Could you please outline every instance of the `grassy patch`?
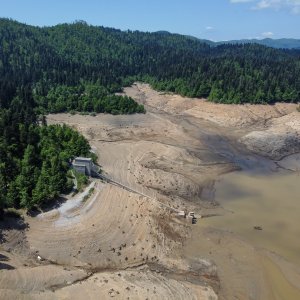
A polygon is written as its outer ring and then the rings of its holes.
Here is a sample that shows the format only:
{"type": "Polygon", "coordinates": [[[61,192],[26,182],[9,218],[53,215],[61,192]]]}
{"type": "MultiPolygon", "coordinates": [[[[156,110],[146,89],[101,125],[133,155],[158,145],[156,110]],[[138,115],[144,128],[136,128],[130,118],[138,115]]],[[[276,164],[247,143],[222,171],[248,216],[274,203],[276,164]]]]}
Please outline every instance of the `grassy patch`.
{"type": "Polygon", "coordinates": [[[81,192],[88,184],[89,182],[89,180],[87,176],[78,172],[77,173],[74,169],[74,174],[76,178],[77,182],[77,190],[81,192]]]}
{"type": "Polygon", "coordinates": [[[94,191],[95,190],[93,186],[89,191],[87,195],[83,198],[83,202],[85,202],[90,198],[94,191]]]}

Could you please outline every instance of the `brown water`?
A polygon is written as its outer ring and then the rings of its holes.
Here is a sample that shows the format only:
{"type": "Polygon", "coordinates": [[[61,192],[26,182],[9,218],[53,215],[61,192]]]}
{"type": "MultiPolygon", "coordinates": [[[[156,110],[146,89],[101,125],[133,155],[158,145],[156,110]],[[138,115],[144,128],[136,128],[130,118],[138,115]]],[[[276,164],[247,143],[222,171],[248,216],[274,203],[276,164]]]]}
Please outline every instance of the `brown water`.
{"type": "MultiPolygon", "coordinates": [[[[238,299],[285,299],[296,300],[300,299],[300,203],[300,178],[299,173],[277,173],[273,175],[265,176],[251,175],[244,172],[235,172],[224,176],[216,185],[216,199],[225,210],[224,215],[201,220],[198,228],[212,228],[228,231],[239,236],[257,249],[266,249],[268,253],[275,253],[275,255],[261,254],[261,265],[251,265],[259,273],[260,268],[264,273],[265,283],[262,288],[266,295],[257,297],[238,297],[238,299]],[[263,230],[255,230],[253,226],[260,226],[263,230]]],[[[225,281],[229,280],[226,274],[230,274],[229,268],[222,262],[227,258],[220,256],[219,265],[225,276],[225,281]]],[[[246,257],[247,253],[243,250],[236,255],[245,258],[244,264],[249,263],[246,257]]],[[[249,266],[242,272],[251,274],[249,266]]],[[[236,281],[230,281],[229,286],[231,287],[236,281]]],[[[254,278],[252,269],[252,275],[248,278],[254,278]]],[[[219,258],[217,255],[215,262],[219,258]]]]}
{"type": "Polygon", "coordinates": [[[289,261],[300,266],[300,177],[298,174],[272,175],[266,176],[248,175],[242,172],[236,172],[225,176],[216,185],[216,199],[226,210],[231,211],[220,217],[211,218],[205,221],[208,225],[232,231],[245,238],[257,247],[261,247],[273,251],[282,256],[289,261]],[[254,226],[261,226],[263,231],[254,230],[254,226]]]}

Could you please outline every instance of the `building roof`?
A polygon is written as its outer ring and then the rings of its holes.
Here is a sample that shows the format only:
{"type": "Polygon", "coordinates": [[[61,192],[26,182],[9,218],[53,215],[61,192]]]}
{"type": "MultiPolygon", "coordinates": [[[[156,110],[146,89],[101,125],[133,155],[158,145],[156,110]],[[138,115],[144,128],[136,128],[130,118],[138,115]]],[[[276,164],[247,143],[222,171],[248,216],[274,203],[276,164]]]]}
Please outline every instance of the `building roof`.
{"type": "Polygon", "coordinates": [[[73,166],[76,167],[81,167],[86,168],[86,165],[85,164],[73,163],[73,166]]]}
{"type": "Polygon", "coordinates": [[[91,158],[81,157],[77,157],[76,156],[75,161],[79,160],[82,161],[91,161],[92,159],[91,158]]]}

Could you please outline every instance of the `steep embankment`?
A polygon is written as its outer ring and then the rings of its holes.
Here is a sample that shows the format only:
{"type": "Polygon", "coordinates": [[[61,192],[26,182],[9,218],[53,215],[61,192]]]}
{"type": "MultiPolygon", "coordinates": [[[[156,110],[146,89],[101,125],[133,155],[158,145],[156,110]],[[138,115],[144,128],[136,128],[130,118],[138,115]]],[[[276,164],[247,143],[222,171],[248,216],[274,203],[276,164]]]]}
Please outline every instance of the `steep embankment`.
{"type": "Polygon", "coordinates": [[[262,131],[254,131],[244,136],[241,140],[249,149],[257,153],[270,157],[270,158],[279,160],[280,159],[291,154],[298,153],[300,148],[300,112],[294,112],[287,115],[283,115],[273,120],[270,120],[267,124],[267,129],[262,131]]]}
{"type": "Polygon", "coordinates": [[[219,128],[219,132],[229,136],[233,133],[240,138],[239,142],[245,145],[252,152],[274,159],[279,159],[285,156],[296,153],[300,151],[300,114],[297,110],[298,104],[277,103],[273,105],[253,105],[249,104],[241,105],[237,105],[215,104],[202,99],[183,98],[177,95],[160,93],[151,89],[148,85],[138,83],[135,86],[125,89],[125,93],[145,104],[148,109],[162,111],[172,115],[194,117],[197,121],[199,119],[211,122],[226,129],[219,128]]]}

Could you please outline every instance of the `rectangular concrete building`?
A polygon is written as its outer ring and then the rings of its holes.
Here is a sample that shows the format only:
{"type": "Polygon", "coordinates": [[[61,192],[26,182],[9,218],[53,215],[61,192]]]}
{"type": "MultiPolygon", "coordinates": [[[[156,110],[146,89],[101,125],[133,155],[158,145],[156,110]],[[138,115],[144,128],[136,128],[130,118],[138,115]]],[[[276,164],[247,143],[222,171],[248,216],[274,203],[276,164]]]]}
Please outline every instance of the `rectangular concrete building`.
{"type": "Polygon", "coordinates": [[[84,174],[88,176],[92,176],[94,171],[94,165],[91,158],[80,157],[76,157],[73,162],[73,166],[74,170],[80,173],[84,174]]]}

